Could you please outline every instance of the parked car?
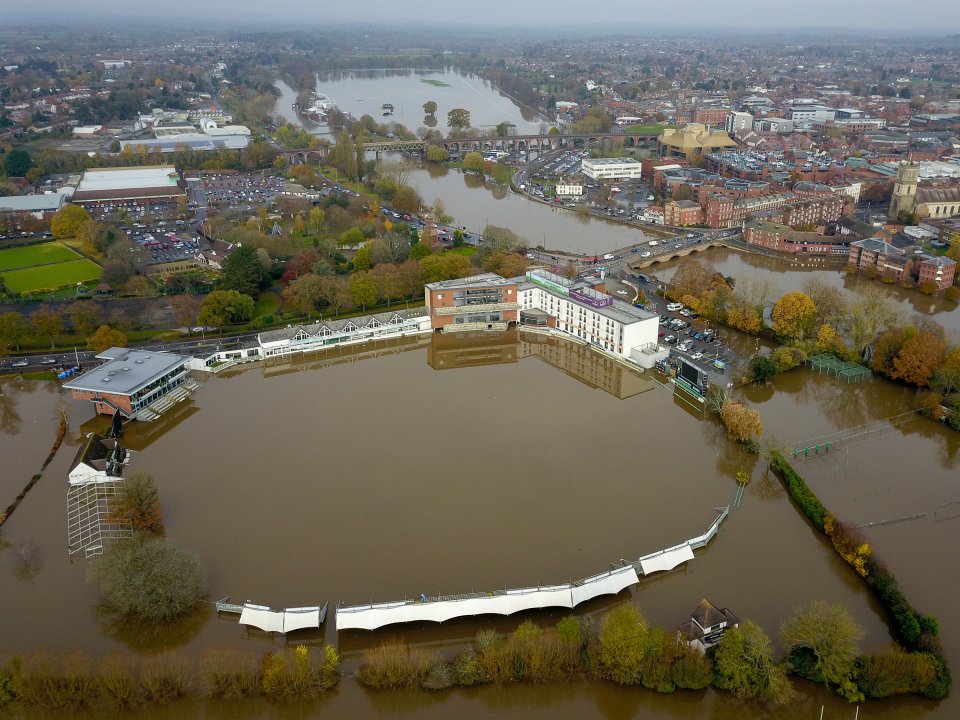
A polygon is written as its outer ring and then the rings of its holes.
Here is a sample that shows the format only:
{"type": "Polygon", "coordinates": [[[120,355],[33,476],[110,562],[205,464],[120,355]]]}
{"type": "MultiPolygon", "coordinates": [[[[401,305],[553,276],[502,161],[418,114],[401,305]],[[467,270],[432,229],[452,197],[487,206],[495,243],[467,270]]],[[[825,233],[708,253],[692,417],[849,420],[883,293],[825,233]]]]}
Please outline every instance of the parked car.
{"type": "Polygon", "coordinates": [[[670,303],[666,306],[668,311],[674,312],[682,310],[684,306],[680,303],[673,302],[675,303],[670,303]]]}

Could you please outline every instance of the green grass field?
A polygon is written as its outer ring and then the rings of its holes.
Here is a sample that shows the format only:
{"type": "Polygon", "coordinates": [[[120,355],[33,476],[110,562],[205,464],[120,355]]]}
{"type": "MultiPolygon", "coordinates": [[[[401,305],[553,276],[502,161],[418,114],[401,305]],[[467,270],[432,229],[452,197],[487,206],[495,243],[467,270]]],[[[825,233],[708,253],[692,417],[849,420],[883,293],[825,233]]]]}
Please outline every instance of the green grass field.
{"type": "Polygon", "coordinates": [[[57,263],[80,259],[80,255],[59,242],[48,242],[41,244],[23,247],[18,247],[0,250],[0,273],[5,273],[12,270],[19,270],[36,266],[57,263]]]}
{"type": "Polygon", "coordinates": [[[51,265],[44,265],[2,273],[6,284],[12,290],[19,293],[24,293],[46,289],[55,289],[67,285],[98,280],[101,273],[101,268],[91,261],[84,259],[72,259],[65,262],[61,262],[51,265]]]}
{"type": "Polygon", "coordinates": [[[656,124],[650,124],[646,125],[642,125],[628,126],[624,129],[626,134],[635,134],[660,133],[665,129],[666,125],[656,124]]]}
{"type": "Polygon", "coordinates": [[[476,247],[470,246],[464,246],[457,248],[451,248],[449,252],[464,256],[469,257],[473,256],[476,252],[476,247]]]}

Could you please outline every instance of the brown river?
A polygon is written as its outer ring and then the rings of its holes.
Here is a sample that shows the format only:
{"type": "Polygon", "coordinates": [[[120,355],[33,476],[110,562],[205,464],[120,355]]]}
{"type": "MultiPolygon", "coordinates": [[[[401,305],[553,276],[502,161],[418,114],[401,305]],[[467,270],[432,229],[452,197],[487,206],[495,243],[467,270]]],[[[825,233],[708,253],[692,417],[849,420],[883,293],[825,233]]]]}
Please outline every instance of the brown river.
{"type": "MultiPolygon", "coordinates": [[[[441,336],[393,341],[205,377],[201,391],[159,421],[129,429],[124,441],[135,451],[128,471],[149,471],[158,483],[168,537],[201,555],[209,571],[209,596],[281,607],[375,601],[569,581],[700,534],[735,494],[735,472],[746,469],[753,479],[711,545],[675,571],[646,579],[626,592],[580,605],[575,614],[591,616],[633,598],[651,623],[671,628],[685,620],[702,597],[759,623],[776,640],[780,623],[794,607],[816,598],[845,602],[866,632],[862,648],[879,651],[890,642],[881,611],[855,576],[806,524],[759,459],[725,440],[714,422],[653,379],[621,368],[575,345],[510,333],[462,339],[441,336]]],[[[97,589],[86,580],[87,560],[66,555],[65,478],[82,433],[100,425],[88,408],[60,394],[55,384],[4,380],[0,386],[0,501],[5,506],[38,469],[55,435],[55,408],[61,400],[72,407],[68,440],[0,535],[0,655],[37,649],[151,653],[174,647],[198,656],[207,647],[237,646],[263,653],[283,641],[241,628],[233,615],[217,616],[210,605],[176,627],[157,634],[131,633],[97,618],[97,589]],[[27,568],[16,559],[24,544],[34,557],[27,568]]],[[[292,637],[290,643],[337,643],[347,675],[336,692],[315,706],[187,702],[143,717],[225,717],[610,718],[819,718],[852,718],[856,708],[806,682],[795,705],[775,712],[711,691],[667,695],[597,683],[483,688],[442,693],[363,691],[349,675],[363,650],[392,637],[450,654],[483,627],[511,631],[523,618],[486,617],[369,632],[335,632],[331,614],[324,630],[292,637]]],[[[960,565],[950,560],[960,527],[960,435],[920,418],[872,433],[800,468],[828,507],[843,519],[862,525],[922,514],[918,520],[868,526],[866,534],[919,610],[936,614],[952,666],[960,668],[960,622],[951,601],[960,588],[960,565]]],[[[851,386],[800,368],[742,396],[761,413],[767,434],[788,445],[908,410],[912,393],[879,379],[851,386]]],[[[861,705],[861,718],[958,717],[957,694],[939,704],[912,698],[861,705]]],[[[541,624],[555,623],[561,611],[525,614],[541,624]]]]}

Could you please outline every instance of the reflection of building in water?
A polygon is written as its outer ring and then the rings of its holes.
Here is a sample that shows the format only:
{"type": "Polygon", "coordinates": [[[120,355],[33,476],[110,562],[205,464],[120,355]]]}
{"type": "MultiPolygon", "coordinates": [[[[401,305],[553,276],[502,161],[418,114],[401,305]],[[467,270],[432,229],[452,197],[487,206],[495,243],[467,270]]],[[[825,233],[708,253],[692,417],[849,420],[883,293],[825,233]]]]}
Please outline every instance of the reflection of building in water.
{"type": "Polygon", "coordinates": [[[499,332],[454,334],[436,334],[430,337],[430,343],[427,348],[427,363],[435,370],[462,368],[511,363],[517,362],[519,345],[517,332],[512,330],[499,332]]]}
{"type": "Polygon", "coordinates": [[[634,371],[584,345],[555,337],[521,333],[512,330],[501,332],[471,333],[450,335],[438,333],[431,337],[427,350],[427,362],[435,370],[454,369],[513,363],[528,357],[537,357],[590,387],[598,388],[620,399],[625,399],[654,388],[654,383],[638,371],[634,371]]]}
{"type": "Polygon", "coordinates": [[[333,345],[326,348],[319,347],[307,352],[290,353],[278,356],[266,357],[260,365],[263,377],[271,377],[329,367],[392,354],[397,354],[429,345],[430,336],[421,334],[369,340],[361,344],[349,345],[333,345]]]}
{"type": "Polygon", "coordinates": [[[592,350],[588,347],[560,339],[540,336],[524,336],[519,343],[519,356],[523,358],[533,356],[538,357],[572,377],[592,387],[600,389],[620,399],[631,397],[647,391],[654,387],[653,381],[638,372],[630,370],[619,363],[592,350]]]}
{"type": "MultiPolygon", "coordinates": [[[[136,452],[140,452],[178,425],[199,411],[196,405],[189,399],[175,405],[156,420],[149,423],[125,423],[123,429],[123,442],[125,447],[136,452]]],[[[82,434],[97,433],[106,433],[110,425],[110,419],[102,415],[98,415],[82,423],[79,429],[82,434]]]]}

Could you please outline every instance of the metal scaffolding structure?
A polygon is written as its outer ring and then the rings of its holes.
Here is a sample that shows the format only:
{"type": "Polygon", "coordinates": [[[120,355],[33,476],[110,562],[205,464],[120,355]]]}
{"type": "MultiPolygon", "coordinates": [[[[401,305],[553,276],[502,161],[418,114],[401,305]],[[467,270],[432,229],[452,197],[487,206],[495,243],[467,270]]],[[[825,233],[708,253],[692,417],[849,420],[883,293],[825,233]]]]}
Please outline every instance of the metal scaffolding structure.
{"type": "Polygon", "coordinates": [[[864,380],[870,378],[872,374],[869,369],[861,365],[841,360],[832,354],[826,353],[814,356],[808,359],[811,368],[821,373],[825,371],[829,374],[834,374],[840,379],[846,380],[847,382],[864,380]]]}
{"type": "Polygon", "coordinates": [[[113,516],[115,502],[124,481],[120,477],[106,481],[69,485],[67,498],[68,542],[68,552],[70,556],[83,550],[87,558],[102,554],[105,542],[132,537],[132,527],[127,523],[117,522],[113,516]]]}

